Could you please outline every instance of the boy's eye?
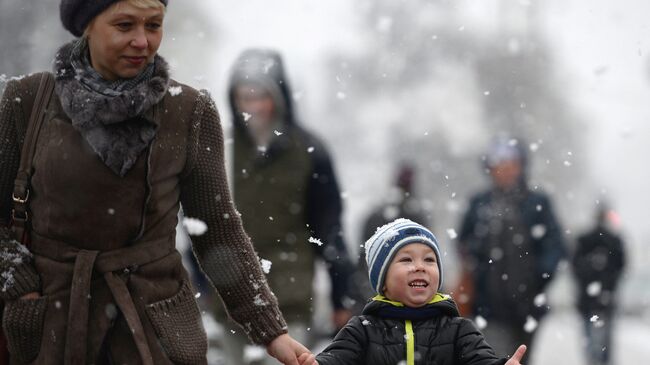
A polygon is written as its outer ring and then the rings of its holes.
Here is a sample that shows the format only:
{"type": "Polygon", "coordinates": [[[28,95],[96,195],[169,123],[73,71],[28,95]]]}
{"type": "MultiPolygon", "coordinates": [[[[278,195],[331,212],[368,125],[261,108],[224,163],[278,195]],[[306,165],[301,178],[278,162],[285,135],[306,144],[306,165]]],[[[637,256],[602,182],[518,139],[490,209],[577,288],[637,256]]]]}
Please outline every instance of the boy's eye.
{"type": "Polygon", "coordinates": [[[153,30],[158,30],[162,25],[162,24],[157,22],[147,23],[147,28],[153,30]]]}
{"type": "Polygon", "coordinates": [[[429,257],[425,259],[426,262],[430,262],[435,263],[436,261],[436,259],[432,257],[429,257]]]}
{"type": "Polygon", "coordinates": [[[409,257],[403,257],[399,259],[398,262],[411,262],[411,258],[409,257]]]}

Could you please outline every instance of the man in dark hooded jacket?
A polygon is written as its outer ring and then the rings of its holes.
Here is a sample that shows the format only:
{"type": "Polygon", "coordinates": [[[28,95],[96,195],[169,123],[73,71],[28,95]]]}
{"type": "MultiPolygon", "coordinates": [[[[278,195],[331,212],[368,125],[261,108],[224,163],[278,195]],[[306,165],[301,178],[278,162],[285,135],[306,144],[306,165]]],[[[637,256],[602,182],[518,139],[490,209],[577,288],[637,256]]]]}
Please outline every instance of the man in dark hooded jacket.
{"type": "Polygon", "coordinates": [[[587,341],[586,346],[587,354],[590,364],[597,365],[603,365],[610,364],[614,315],[617,302],[616,291],[625,267],[625,254],[623,241],[616,232],[616,214],[602,205],[597,212],[595,228],[578,237],[576,250],[572,259],[572,267],[577,280],[579,294],[577,305],[583,320],[587,341]]]}
{"type": "MultiPolygon", "coordinates": [[[[241,54],[233,68],[229,94],[234,122],[234,159],[233,180],[235,203],[260,259],[269,261],[271,265],[267,273],[267,279],[278,300],[293,335],[307,342],[312,312],[314,262],[317,257],[323,259],[327,264],[331,280],[331,303],[334,309],[333,321],[335,327],[341,328],[352,315],[344,306],[347,284],[352,267],[341,233],[342,202],[335,174],[328,152],[319,140],[299,126],[294,114],[292,95],[279,53],[268,50],[248,50],[241,54]]],[[[227,332],[229,353],[239,353],[246,337],[241,336],[239,341],[232,341],[234,336],[227,332]]],[[[237,364],[234,354],[228,363],[237,364]]]]}
{"type": "Polygon", "coordinates": [[[503,355],[517,344],[522,343],[531,344],[538,323],[548,308],[543,292],[554,275],[560,259],[565,256],[565,246],[560,227],[555,217],[549,198],[540,191],[529,189],[526,182],[526,157],[525,148],[517,139],[504,139],[496,140],[490,147],[485,160],[486,167],[490,174],[492,184],[488,190],[474,196],[464,217],[459,235],[460,249],[466,271],[472,279],[475,293],[470,293],[473,299],[471,315],[484,317],[488,325],[483,331],[487,339],[494,347],[497,353],[503,355]]]}

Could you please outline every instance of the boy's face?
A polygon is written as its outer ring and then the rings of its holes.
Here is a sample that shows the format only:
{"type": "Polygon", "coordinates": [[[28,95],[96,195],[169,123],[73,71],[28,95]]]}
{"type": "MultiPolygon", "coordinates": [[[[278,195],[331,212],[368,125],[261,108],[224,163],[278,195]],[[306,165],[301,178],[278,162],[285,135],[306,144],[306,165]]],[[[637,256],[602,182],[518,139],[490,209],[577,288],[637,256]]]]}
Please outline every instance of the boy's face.
{"type": "Polygon", "coordinates": [[[415,308],[423,306],[432,300],[438,289],[439,277],[439,273],[436,256],[433,250],[430,246],[420,243],[413,243],[402,247],[397,253],[393,259],[388,269],[384,289],[384,293],[387,298],[391,300],[400,302],[406,306],[415,308]]]}

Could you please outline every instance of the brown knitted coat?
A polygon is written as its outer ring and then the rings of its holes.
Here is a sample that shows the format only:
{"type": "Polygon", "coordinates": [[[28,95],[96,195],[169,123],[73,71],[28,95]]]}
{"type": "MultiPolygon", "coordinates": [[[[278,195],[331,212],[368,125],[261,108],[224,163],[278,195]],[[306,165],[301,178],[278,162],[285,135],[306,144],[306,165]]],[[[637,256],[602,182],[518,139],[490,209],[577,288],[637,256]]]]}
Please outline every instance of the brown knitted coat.
{"type": "MultiPolygon", "coordinates": [[[[167,94],[147,115],[158,125],[156,138],[124,177],[118,176],[105,166],[70,123],[56,95],[52,99],[37,146],[30,202],[32,230],[31,256],[10,240],[3,239],[0,249],[0,273],[11,272],[13,281],[5,281],[1,295],[6,301],[2,324],[12,353],[12,363],[54,364],[73,363],[159,364],[200,364],[206,362],[206,338],[193,292],[174,242],[179,202],[187,216],[202,219],[208,227],[204,235],[193,237],[193,248],[202,268],[219,292],[232,318],[239,323],[254,342],[265,344],[286,331],[286,325],[261,271],[258,259],[244,230],[229,193],[224,165],[223,138],[218,113],[210,97],[187,86],[173,82],[171,86],[182,93],[167,94]],[[36,300],[15,299],[30,291],[39,291],[43,296],[36,300]]],[[[34,75],[7,84],[0,106],[0,225],[8,225],[11,212],[11,193],[25,130],[40,76],[34,75]]]]}

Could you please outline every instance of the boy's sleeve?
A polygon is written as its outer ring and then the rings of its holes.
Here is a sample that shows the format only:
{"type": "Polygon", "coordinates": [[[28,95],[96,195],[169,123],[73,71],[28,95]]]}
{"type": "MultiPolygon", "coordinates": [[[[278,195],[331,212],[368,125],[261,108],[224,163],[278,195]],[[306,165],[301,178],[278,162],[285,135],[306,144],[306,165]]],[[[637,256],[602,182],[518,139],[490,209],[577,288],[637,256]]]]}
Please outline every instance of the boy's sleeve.
{"type": "Polygon", "coordinates": [[[352,365],[365,364],[364,354],[367,347],[367,341],[361,320],[358,316],[354,316],[347,324],[344,328],[340,330],[331,344],[322,352],[315,357],[320,365],[352,365]]]}
{"type": "MultiPolygon", "coordinates": [[[[483,335],[474,325],[470,320],[462,319],[459,326],[455,344],[457,364],[468,365],[504,365],[508,359],[497,357],[493,349],[486,341],[483,335]]],[[[517,349],[512,349],[513,352],[517,349]]]]}

